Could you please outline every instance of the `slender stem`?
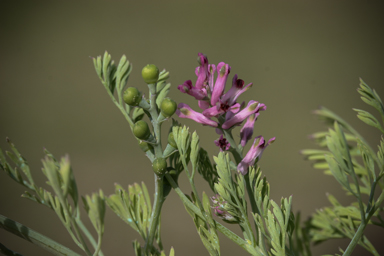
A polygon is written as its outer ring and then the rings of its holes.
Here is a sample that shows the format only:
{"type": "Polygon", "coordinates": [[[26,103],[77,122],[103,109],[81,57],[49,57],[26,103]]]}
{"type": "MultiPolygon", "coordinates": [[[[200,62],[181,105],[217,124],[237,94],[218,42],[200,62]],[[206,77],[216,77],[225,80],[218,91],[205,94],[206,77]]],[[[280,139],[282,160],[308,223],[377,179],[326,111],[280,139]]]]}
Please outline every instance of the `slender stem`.
{"type": "MultiPolygon", "coordinates": [[[[236,164],[239,164],[242,159],[242,155],[241,151],[236,145],[236,143],[231,132],[227,130],[223,130],[226,138],[229,142],[232,148],[232,153],[236,161],[236,164]]],[[[251,186],[249,178],[249,174],[247,173],[244,177],[247,190],[248,196],[250,200],[252,212],[260,214],[260,212],[257,206],[256,201],[254,197],[253,190],[251,186]]],[[[258,228],[256,223],[254,221],[254,225],[256,230],[256,234],[258,234],[258,228]]],[[[257,236],[256,241],[260,240],[257,236]]]]}
{"type": "MultiPolygon", "coordinates": [[[[199,197],[199,195],[195,186],[192,175],[191,174],[189,171],[189,169],[185,159],[187,158],[183,155],[181,155],[181,158],[184,169],[188,177],[189,182],[193,192],[195,194],[197,203],[198,203],[198,206],[201,212],[204,216],[205,217],[203,219],[211,226],[214,224],[210,222],[206,212],[204,209],[203,205],[199,197]]],[[[196,170],[193,170],[193,174],[195,171],[196,170]]]]}
{"type": "MultiPolygon", "coordinates": [[[[218,230],[222,233],[228,238],[233,241],[242,248],[248,252],[252,255],[265,255],[264,253],[260,251],[260,248],[251,246],[237,235],[230,230],[228,229],[220,223],[214,220],[214,223],[217,229],[218,230]]],[[[193,204],[184,194],[169,174],[165,174],[165,176],[177,194],[180,198],[184,205],[194,212],[195,214],[204,220],[207,221],[203,214],[196,205],[193,204]]]]}
{"type": "Polygon", "coordinates": [[[76,222],[72,219],[71,220],[72,226],[74,230],[76,235],[80,240],[81,246],[82,244],[82,248],[87,254],[88,255],[92,255],[92,254],[89,249],[83,237],[80,232],[79,228],[76,222]]]}
{"type": "Polygon", "coordinates": [[[231,152],[235,158],[236,164],[239,164],[241,162],[242,158],[242,154],[240,150],[236,145],[237,145],[234,139],[230,130],[223,130],[224,133],[226,138],[230,144],[232,148],[231,152]]]}
{"type": "Polygon", "coordinates": [[[362,222],[365,222],[365,214],[364,207],[361,196],[360,190],[360,186],[358,182],[357,177],[355,173],[353,166],[352,169],[352,174],[353,172],[352,178],[355,184],[357,193],[357,197],[360,211],[362,222]]]}
{"type": "Polygon", "coordinates": [[[153,242],[155,237],[159,222],[161,211],[162,206],[165,199],[163,195],[163,190],[164,176],[159,176],[155,174],[155,196],[152,210],[150,228],[149,233],[146,240],[145,246],[145,250],[148,255],[150,255],[151,249],[153,246],[153,242]]]}
{"type": "MultiPolygon", "coordinates": [[[[380,205],[384,198],[384,192],[382,192],[378,199],[374,208],[367,209],[367,212],[365,216],[364,221],[362,220],[358,229],[354,235],[350,243],[344,253],[343,256],[347,256],[351,255],[354,249],[359,242],[363,235],[363,233],[370,219],[380,205]]],[[[376,251],[371,244],[369,244],[371,249],[372,249],[371,253],[375,255],[379,255],[376,251]]]]}
{"type": "Polygon", "coordinates": [[[363,234],[364,230],[366,226],[366,224],[362,222],[361,223],[357,231],[351,241],[347,248],[343,254],[343,256],[347,256],[351,255],[354,249],[359,242],[363,234]]]}
{"type": "Polygon", "coordinates": [[[93,255],[93,256],[97,256],[99,253],[100,251],[101,253],[101,244],[102,236],[102,232],[98,232],[98,237],[97,248],[96,246],[95,251],[93,255]]]}
{"type": "MultiPolygon", "coordinates": [[[[96,249],[98,245],[95,240],[94,238],[88,230],[83,223],[80,218],[76,218],[76,222],[78,225],[80,229],[85,235],[92,245],[94,249],[96,249]]],[[[104,256],[103,252],[100,249],[99,254],[100,256],[104,256]]]]}
{"type": "Polygon", "coordinates": [[[109,86],[104,86],[112,100],[115,104],[120,110],[128,122],[132,130],[134,124],[132,120],[129,116],[127,112],[125,110],[123,106],[119,104],[115,98],[115,97],[111,92],[108,87],[109,86]]]}
{"type": "Polygon", "coordinates": [[[151,116],[152,120],[153,130],[154,128],[155,137],[157,142],[154,146],[155,154],[156,158],[162,157],[163,155],[161,143],[161,123],[158,122],[158,111],[156,101],[157,94],[156,91],[156,84],[148,84],[149,91],[150,95],[150,107],[149,112],[151,116]]]}
{"type": "Polygon", "coordinates": [[[46,250],[54,255],[60,255],[80,256],[79,254],[49,238],[39,233],[34,230],[19,223],[4,216],[0,214],[0,228],[12,233],[46,250]]]}

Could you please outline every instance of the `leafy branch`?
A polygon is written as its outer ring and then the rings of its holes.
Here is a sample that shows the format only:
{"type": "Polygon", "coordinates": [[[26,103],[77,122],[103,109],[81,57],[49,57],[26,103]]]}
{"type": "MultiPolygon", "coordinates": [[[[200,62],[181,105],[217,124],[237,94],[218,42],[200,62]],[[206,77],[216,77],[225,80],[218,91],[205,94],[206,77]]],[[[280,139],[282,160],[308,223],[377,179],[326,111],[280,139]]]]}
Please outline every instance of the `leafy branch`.
{"type": "MultiPolygon", "coordinates": [[[[377,251],[363,233],[367,225],[372,224],[384,227],[380,215],[383,211],[382,203],[384,199],[384,183],[382,178],[384,174],[384,145],[382,137],[378,147],[379,149],[377,153],[370,147],[362,136],[345,121],[328,109],[322,108],[314,112],[329,123],[333,123],[334,128],[324,132],[317,133],[312,136],[320,147],[327,147],[329,150],[305,150],[301,152],[310,160],[315,160],[314,168],[325,169],[327,174],[331,174],[347,192],[348,195],[352,195],[356,198],[356,202],[346,207],[341,205],[332,195],[327,196],[333,206],[321,209],[312,217],[310,233],[313,241],[317,243],[335,238],[348,238],[352,240],[342,255],[350,255],[358,243],[373,255],[378,255],[377,251]],[[375,196],[377,185],[381,188],[379,196],[375,196]],[[363,195],[368,195],[368,201],[364,199],[363,195]],[[377,221],[371,219],[376,216],[377,221]],[[376,165],[379,171],[375,170],[376,165]]],[[[384,106],[379,96],[364,81],[360,80],[360,87],[358,91],[362,96],[363,101],[376,109],[384,120],[384,106]]],[[[357,117],[362,121],[384,133],[383,126],[373,115],[366,111],[358,109],[354,109],[357,113],[357,117]]]]}
{"type": "MultiPolygon", "coordinates": [[[[64,157],[58,162],[49,151],[44,150],[46,156],[43,161],[43,173],[48,180],[47,184],[52,188],[54,193],[36,185],[33,178],[27,161],[20,153],[11,141],[7,139],[12,151],[6,151],[6,154],[16,166],[13,167],[0,149],[0,168],[11,178],[31,191],[27,191],[21,196],[46,206],[55,211],[57,215],[78,247],[82,249],[87,255],[102,256],[101,247],[102,237],[104,230],[104,197],[102,193],[92,195],[92,200],[88,199],[84,200],[88,215],[98,234],[98,241],[96,242],[92,235],[84,225],[80,217],[80,211],[78,201],[78,192],[76,183],[68,156],[64,157]],[[93,254],[86,243],[85,237],[89,240],[95,250],[93,254]]],[[[50,246],[51,241],[37,235],[44,240],[37,244],[50,243],[45,246],[50,246]]]]}

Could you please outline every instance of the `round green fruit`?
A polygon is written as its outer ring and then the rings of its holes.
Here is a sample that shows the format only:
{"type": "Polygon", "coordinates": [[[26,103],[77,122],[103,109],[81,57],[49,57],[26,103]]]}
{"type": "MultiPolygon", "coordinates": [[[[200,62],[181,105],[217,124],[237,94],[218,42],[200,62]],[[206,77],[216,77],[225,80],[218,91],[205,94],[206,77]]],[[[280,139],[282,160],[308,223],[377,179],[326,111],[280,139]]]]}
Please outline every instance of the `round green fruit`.
{"type": "Polygon", "coordinates": [[[146,152],[153,149],[153,146],[150,144],[144,141],[140,141],[139,144],[140,148],[145,152],[146,152]]]}
{"type": "Polygon", "coordinates": [[[163,158],[157,158],[153,161],[152,166],[154,171],[157,175],[161,175],[165,174],[165,173],[167,169],[167,164],[165,159],[163,158]]]}
{"type": "Polygon", "coordinates": [[[131,106],[138,106],[141,101],[142,97],[142,95],[138,90],[138,89],[134,87],[130,87],[125,90],[123,95],[123,99],[125,103],[131,106]]]}
{"type": "Polygon", "coordinates": [[[142,76],[144,80],[147,84],[153,84],[157,82],[159,77],[159,69],[153,64],[147,64],[142,70],[142,76]]]}
{"type": "Polygon", "coordinates": [[[171,117],[175,112],[177,108],[177,106],[176,102],[169,98],[164,98],[160,106],[161,113],[166,117],[171,117]]]}
{"type": "Polygon", "coordinates": [[[148,125],[145,121],[141,120],[139,120],[134,124],[133,131],[134,135],[139,139],[144,140],[148,139],[150,135],[150,130],[148,125]]]}

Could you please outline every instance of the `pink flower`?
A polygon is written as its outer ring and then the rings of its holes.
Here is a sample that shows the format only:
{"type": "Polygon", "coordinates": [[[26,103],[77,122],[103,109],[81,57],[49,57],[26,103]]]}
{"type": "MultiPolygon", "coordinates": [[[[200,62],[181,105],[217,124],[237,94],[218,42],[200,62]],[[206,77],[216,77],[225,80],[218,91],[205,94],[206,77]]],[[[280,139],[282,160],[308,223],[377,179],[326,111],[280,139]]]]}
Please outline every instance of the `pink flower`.
{"type": "Polygon", "coordinates": [[[214,141],[215,145],[219,147],[220,147],[220,151],[225,151],[229,150],[230,146],[230,144],[227,140],[227,139],[222,136],[224,135],[221,135],[219,139],[214,141]]]}
{"type": "Polygon", "coordinates": [[[228,102],[221,102],[219,99],[220,103],[219,101],[216,105],[203,111],[203,115],[207,116],[208,118],[215,117],[216,117],[230,111],[233,113],[237,113],[240,109],[240,104],[238,103],[236,103],[232,105],[231,106],[226,103],[228,102]]]}
{"type": "Polygon", "coordinates": [[[198,62],[200,65],[200,67],[196,68],[195,72],[198,77],[197,81],[196,82],[196,88],[199,89],[205,88],[207,83],[208,73],[208,61],[207,57],[203,54],[202,53],[198,53],[198,62]]]}
{"type": "Polygon", "coordinates": [[[255,113],[257,113],[261,110],[266,110],[266,106],[256,101],[250,100],[247,106],[247,107],[242,110],[236,114],[232,117],[225,121],[222,126],[223,129],[228,129],[236,125],[241,123],[251,115],[255,113]]]}
{"type": "Polygon", "coordinates": [[[204,125],[208,125],[213,127],[217,127],[218,125],[218,123],[206,117],[202,114],[195,111],[191,109],[188,105],[183,103],[179,103],[178,108],[176,111],[177,115],[182,118],[188,118],[193,120],[204,125]]]}
{"type": "MultiPolygon", "coordinates": [[[[184,104],[177,112],[179,117],[192,119],[200,123],[226,130],[231,128],[236,125],[239,125],[250,116],[257,113],[261,110],[265,110],[266,106],[256,101],[250,101],[244,109],[244,103],[240,105],[236,101],[238,97],[252,86],[252,82],[244,87],[244,81],[235,75],[232,80],[232,87],[224,94],[225,87],[231,68],[228,64],[221,62],[216,66],[212,64],[208,64],[208,60],[206,56],[199,52],[198,57],[199,66],[195,70],[197,80],[194,87],[191,80],[187,80],[183,84],[178,86],[179,90],[192,96],[198,100],[198,104],[203,113],[194,112],[189,106],[184,104]],[[214,117],[220,121],[218,122],[211,120],[214,117]],[[214,78],[215,73],[217,73],[216,81],[214,78]]],[[[247,131],[248,141],[252,134],[247,127],[247,131]]]]}
{"type": "Polygon", "coordinates": [[[240,163],[238,164],[237,169],[242,175],[246,175],[248,172],[248,167],[253,166],[257,160],[258,161],[261,157],[263,152],[267,146],[275,141],[275,137],[271,138],[266,144],[264,139],[261,135],[255,138],[255,139],[252,146],[246,155],[240,163]]]}
{"type": "Polygon", "coordinates": [[[217,70],[218,76],[216,80],[215,85],[213,88],[211,99],[211,105],[214,106],[215,106],[224,91],[226,82],[231,69],[231,67],[223,62],[220,62],[217,67],[217,70]]]}
{"type": "Polygon", "coordinates": [[[178,86],[178,88],[181,92],[186,93],[194,97],[198,100],[201,100],[207,97],[207,93],[205,89],[198,89],[193,86],[191,80],[188,80],[183,83],[183,84],[178,86]]]}
{"type": "Polygon", "coordinates": [[[222,101],[227,102],[228,102],[229,105],[232,105],[241,94],[249,89],[252,85],[252,83],[249,84],[244,87],[244,81],[241,79],[236,78],[238,77],[236,73],[233,78],[232,85],[232,87],[228,90],[229,91],[222,96],[222,101]]]}
{"type": "Polygon", "coordinates": [[[255,120],[256,122],[258,115],[259,117],[259,113],[255,113],[255,114],[249,116],[246,122],[240,131],[241,142],[241,146],[244,147],[246,144],[251,138],[253,134],[254,126],[255,120]]]}

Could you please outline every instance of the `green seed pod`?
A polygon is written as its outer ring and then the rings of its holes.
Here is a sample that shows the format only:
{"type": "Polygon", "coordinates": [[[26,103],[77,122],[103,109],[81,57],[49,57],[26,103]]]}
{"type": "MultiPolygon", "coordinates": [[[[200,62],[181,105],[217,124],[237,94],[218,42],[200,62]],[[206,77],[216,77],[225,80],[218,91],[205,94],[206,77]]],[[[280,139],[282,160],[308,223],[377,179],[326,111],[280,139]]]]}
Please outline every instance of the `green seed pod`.
{"type": "Polygon", "coordinates": [[[173,132],[170,132],[168,135],[168,142],[172,147],[177,148],[177,145],[175,139],[174,141],[174,136],[173,132]]]}
{"type": "Polygon", "coordinates": [[[157,175],[161,175],[165,174],[165,173],[167,169],[167,164],[165,159],[163,158],[157,158],[153,161],[152,166],[154,171],[157,175]]]}
{"type": "Polygon", "coordinates": [[[159,70],[156,65],[151,64],[147,64],[142,70],[142,76],[144,80],[147,84],[153,84],[157,82],[159,77],[159,70]]]}
{"type": "Polygon", "coordinates": [[[171,117],[175,112],[177,108],[177,106],[176,102],[169,98],[164,98],[160,106],[161,113],[166,117],[171,117]]]}
{"type": "Polygon", "coordinates": [[[143,120],[139,120],[134,124],[133,131],[134,135],[139,139],[144,140],[148,139],[150,135],[150,130],[147,123],[144,121],[143,120]]]}
{"type": "Polygon", "coordinates": [[[146,152],[153,149],[153,146],[150,144],[144,141],[140,141],[139,144],[140,148],[145,152],[146,152]]]}
{"type": "Polygon", "coordinates": [[[123,99],[125,103],[131,106],[138,106],[141,101],[142,97],[141,91],[140,93],[137,88],[134,87],[130,87],[125,90],[123,95],[123,99]]]}

